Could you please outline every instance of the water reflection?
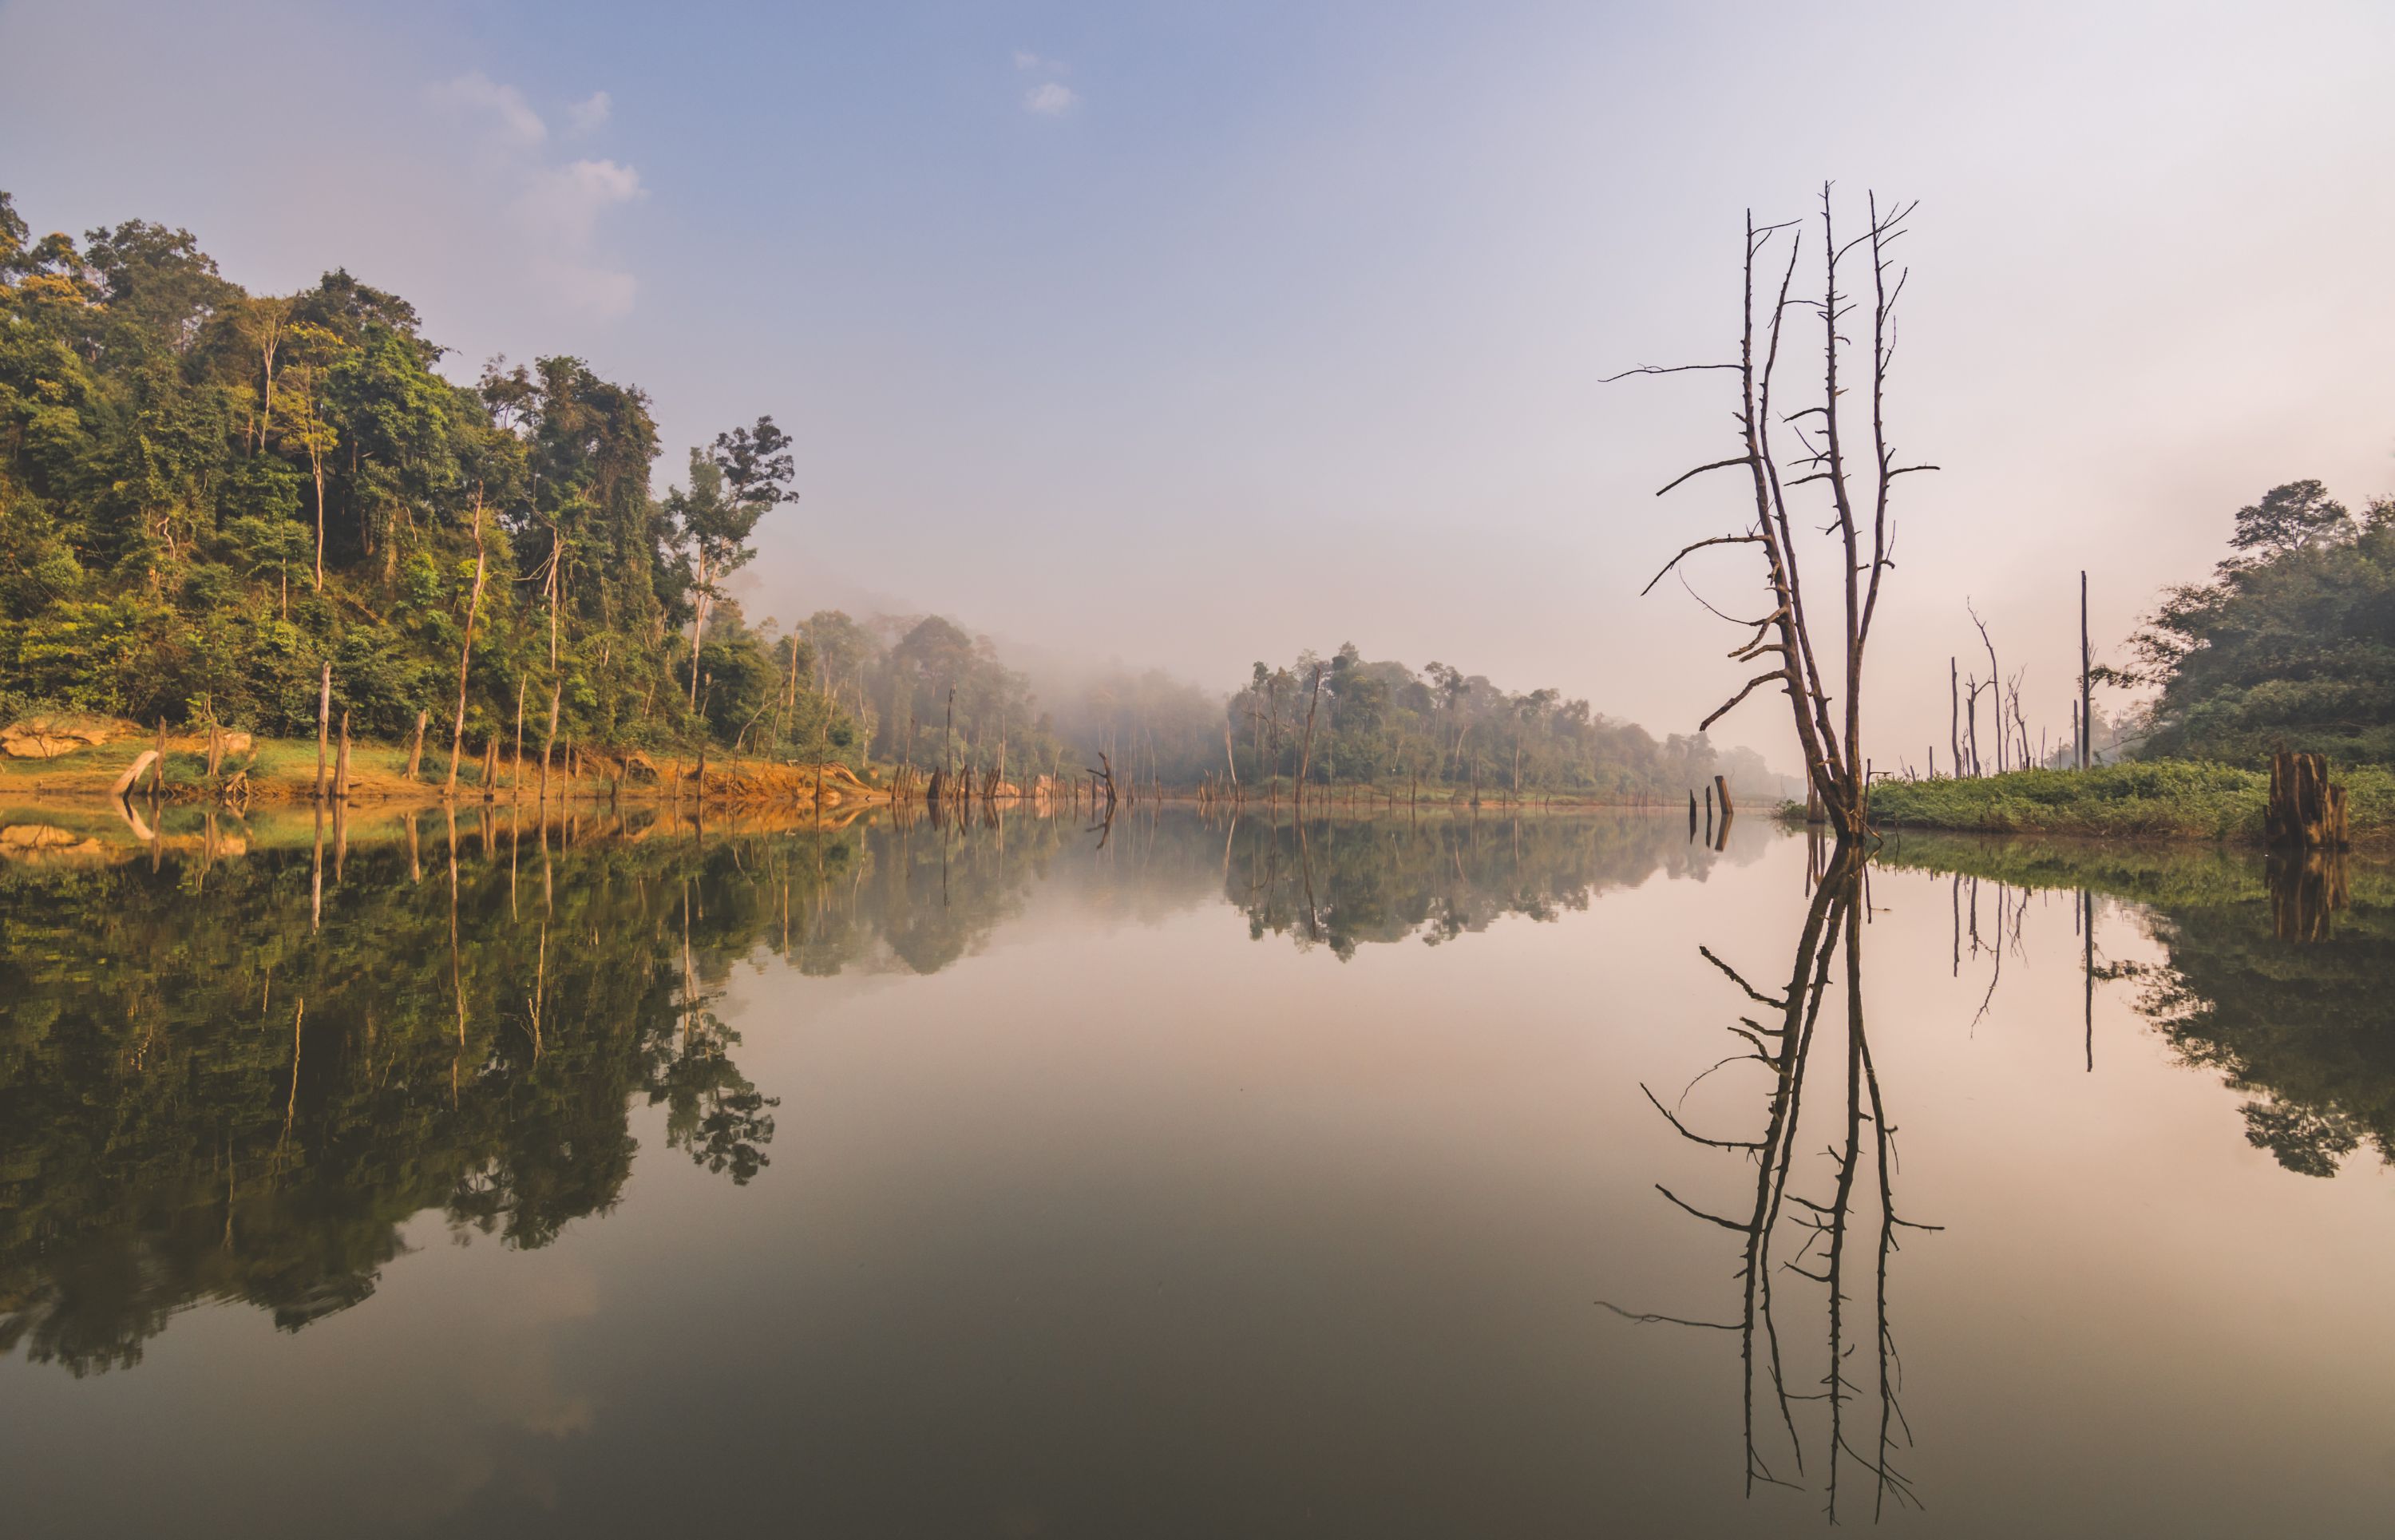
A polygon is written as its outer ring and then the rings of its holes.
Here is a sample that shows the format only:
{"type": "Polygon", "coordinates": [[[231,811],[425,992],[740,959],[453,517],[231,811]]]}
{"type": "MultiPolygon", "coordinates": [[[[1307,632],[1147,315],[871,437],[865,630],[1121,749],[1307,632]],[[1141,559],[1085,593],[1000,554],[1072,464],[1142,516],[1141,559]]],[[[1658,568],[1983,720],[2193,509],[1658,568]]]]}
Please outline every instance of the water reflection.
{"type": "Polygon", "coordinates": [[[1400,814],[1379,817],[1286,819],[1231,817],[1223,824],[1224,891],[1248,916],[1250,936],[1285,936],[1302,947],[1323,946],[1343,961],[1363,946],[1419,939],[1432,946],[1485,931],[1496,920],[1513,915],[1544,923],[1586,908],[1597,896],[1656,877],[1703,879],[1717,858],[1752,863],[1767,844],[1768,832],[1759,829],[1732,844],[1728,819],[1700,845],[1678,838],[1669,819],[1646,816],[1409,817],[1400,814]]]}
{"type": "Polygon", "coordinates": [[[773,1109],[734,1060],[739,1039],[711,1007],[730,963],[774,933],[777,919],[848,872],[856,850],[835,838],[807,864],[782,851],[761,866],[734,842],[633,837],[576,841],[573,826],[526,830],[487,811],[441,821],[435,851],[444,869],[426,878],[422,829],[355,852],[316,826],[297,849],[286,827],[261,849],[211,818],[166,841],[152,830],[147,859],[116,860],[98,836],[68,829],[11,842],[35,856],[0,865],[0,1343],[79,1374],[133,1365],[175,1312],[200,1299],[242,1300],[292,1331],[370,1296],[410,1215],[437,1209],[458,1229],[529,1249],[614,1202],[632,1165],[631,1106],[663,1106],[668,1145],[736,1184],[758,1175],[774,1136],[773,1109]]]}
{"type": "MultiPolygon", "coordinates": [[[[2124,979],[2136,985],[2137,1006],[2185,1065],[2212,1072],[2251,1098],[2241,1109],[2248,1140],[2291,1172],[2328,1177],[2366,1143],[2383,1162],[2395,1163],[2395,1000],[2386,982],[2395,976],[2395,872],[2344,855],[2260,855],[2225,851],[1909,838],[1890,848],[1886,860],[1952,875],[1960,914],[1967,893],[1973,916],[1981,882],[1993,884],[1997,912],[2012,914],[2017,951],[2018,915],[2037,891],[2067,890],[2079,909],[2088,1018],[2088,1067],[2094,1069],[2093,999],[2099,984],[2124,979]],[[2159,964],[2107,961],[2097,937],[2100,906],[2111,907],[2161,948],[2159,964]]],[[[1988,948],[2000,969],[2004,922],[1988,948]]],[[[1980,943],[1975,923],[1969,932],[1975,955],[1980,943]]]]}
{"type": "Polygon", "coordinates": [[[1867,872],[1858,851],[1838,846],[1808,872],[1813,891],[1780,993],[1766,992],[1708,945],[1702,958],[1742,994],[1744,1010],[1727,1029],[1744,1047],[1703,1070],[1669,1105],[1645,1085],[1647,1100],[1682,1139],[1749,1162],[1754,1170],[1744,1207],[1724,1215],[1658,1183],[1655,1190],[1689,1216],[1738,1235],[1738,1319],[1724,1322],[1610,1307],[1637,1322],[1733,1332],[1740,1344],[1741,1429],[1745,1489],[1804,1486],[1809,1440],[1830,1520],[1837,1521],[1848,1467],[1869,1479],[1874,1518],[1889,1504],[1920,1506],[1912,1483],[1894,1461],[1912,1438],[1899,1401],[1900,1373],[1889,1309],[1890,1264],[1903,1229],[1938,1229],[1899,1216],[1895,1196],[1895,1136],[1865,1026],[1862,988],[1867,872]],[[1723,1137],[1701,1132],[1683,1117],[1689,1089],[1726,1070],[1759,1077],[1763,1085],[1763,1124],[1754,1137],[1723,1137]],[[1775,1287],[1782,1272],[1820,1287],[1818,1373],[1791,1366],[1804,1353],[1784,1325],[1775,1287]],[[1833,1097],[1831,1114],[1805,1122],[1809,1087],[1813,1108],[1833,1097]],[[1844,1005],[1821,1023],[1834,981],[1844,1005]],[[1868,1256],[1854,1255],[1859,1215],[1868,1256]],[[1867,1294],[1856,1278],[1864,1266],[1871,1270],[1867,1294]]]}
{"type": "Polygon", "coordinates": [[[667,1145],[738,1185],[769,1165],[775,1106],[739,1069],[738,1036],[713,1008],[733,965],[762,948],[804,974],[937,972],[973,953],[1065,856],[1109,900],[1151,915],[1227,890],[1257,937],[1281,936],[1347,957],[1362,943],[1460,937],[1511,913],[1543,920],[1656,872],[1700,873],[1711,852],[1684,852],[1658,819],[1197,821],[1126,816],[1112,828],[974,808],[840,823],[576,816],[546,821],[508,807],[471,805],[395,818],[298,813],[254,819],[175,808],[155,821],[53,808],[0,817],[0,1346],[81,1374],[132,1365],[176,1312],[203,1299],[241,1301],[291,1331],[370,1297],[410,1215],[437,1210],[457,1231],[532,1249],[615,1203],[633,1166],[632,1108],[662,1106],[667,1145]]]}
{"type": "Polygon", "coordinates": [[[530,818],[474,806],[415,818],[0,816],[0,1319],[39,1367],[0,1376],[33,1480],[11,1494],[37,1533],[260,1532],[209,1480],[275,1449],[298,1531],[569,1533],[754,1521],[842,1533],[1779,1533],[1816,1513],[1991,1533],[2119,1533],[2122,1491],[2171,1533],[2371,1533],[2383,1384],[2371,1187],[2293,1177],[2389,1148],[2388,882],[2362,862],[2309,870],[2228,854],[1907,840],[1862,870],[1753,816],[1688,836],[1678,816],[1282,816],[1129,807],[1109,826],[978,807],[841,820],[530,818]],[[128,1415],[179,1427],[138,1489],[114,1474],[128,1415]],[[186,1307],[211,1299],[132,1375],[83,1386],[63,1375],[127,1364],[186,1307]],[[445,1229],[472,1251],[402,1260],[445,1229]]]}

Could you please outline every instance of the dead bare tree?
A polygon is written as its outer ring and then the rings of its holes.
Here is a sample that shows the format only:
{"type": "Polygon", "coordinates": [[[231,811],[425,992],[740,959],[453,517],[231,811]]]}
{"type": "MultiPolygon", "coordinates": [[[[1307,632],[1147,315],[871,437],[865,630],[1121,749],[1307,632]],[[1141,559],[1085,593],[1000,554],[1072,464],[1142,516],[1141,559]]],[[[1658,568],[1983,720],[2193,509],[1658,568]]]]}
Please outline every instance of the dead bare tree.
{"type": "Polygon", "coordinates": [[[1983,621],[1966,597],[1966,611],[1982,638],[1991,666],[1990,682],[1995,692],[1995,715],[1997,759],[1997,768],[1999,775],[2006,769],[2005,757],[2005,697],[1998,683],[2002,676],[1991,636],[1983,621]]]}
{"type": "Polygon", "coordinates": [[[1690,542],[1670,559],[1642,594],[1695,551],[1721,544],[1759,547],[1770,609],[1759,618],[1733,620],[1753,634],[1727,656],[1740,662],[1773,657],[1776,665],[1752,678],[1700,724],[1706,729],[1760,687],[1778,683],[1787,696],[1810,780],[1842,842],[1859,838],[1869,826],[1869,787],[1860,749],[1864,658],[1884,577],[1892,564],[1891,486],[1898,476],[1938,468],[1927,464],[1898,465],[1886,426],[1886,393],[1895,340],[1892,321],[1908,272],[1892,267],[1887,254],[1917,204],[1901,202],[1884,212],[1871,194],[1866,232],[1841,245],[1836,237],[1831,185],[1821,191],[1822,279],[1819,301],[1807,300],[1822,326],[1823,373],[1819,404],[1776,418],[1772,390],[1801,247],[1801,232],[1789,235],[1787,266],[1758,332],[1755,267],[1779,232],[1796,232],[1798,221],[1757,226],[1751,209],[1746,217],[1740,352],[1738,362],[1642,367],[1627,375],[1722,370],[1739,374],[1740,454],[1688,471],[1658,491],[1659,496],[1706,471],[1744,466],[1751,481],[1752,520],[1743,529],[1690,542]],[[1787,494],[1813,482],[1825,485],[1833,506],[1830,524],[1843,558],[1841,657],[1826,668],[1817,645],[1787,494]],[[1868,473],[1854,467],[1841,414],[1843,352],[1853,345],[1839,328],[1854,304],[1839,285],[1840,263],[1858,247],[1868,247],[1872,268],[1868,473]],[[1793,431],[1805,452],[1791,464],[1804,472],[1784,481],[1772,431],[1782,424],[1793,431]]]}

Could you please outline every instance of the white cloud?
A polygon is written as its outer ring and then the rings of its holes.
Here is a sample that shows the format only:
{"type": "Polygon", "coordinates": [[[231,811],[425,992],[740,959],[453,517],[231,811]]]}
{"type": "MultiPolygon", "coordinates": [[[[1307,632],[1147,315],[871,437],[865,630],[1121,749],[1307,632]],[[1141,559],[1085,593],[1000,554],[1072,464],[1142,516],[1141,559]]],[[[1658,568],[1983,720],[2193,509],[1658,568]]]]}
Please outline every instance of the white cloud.
{"type": "Polygon", "coordinates": [[[570,104],[567,110],[568,120],[575,133],[586,133],[595,131],[608,121],[612,113],[612,98],[606,90],[598,90],[583,100],[570,104]]]}
{"type": "Polygon", "coordinates": [[[579,250],[590,242],[598,217],[608,208],[638,199],[646,192],[635,169],[611,160],[581,160],[560,166],[542,167],[532,173],[512,205],[529,232],[569,249],[579,250]]]}
{"type": "MultiPolygon", "coordinates": [[[[517,232],[518,259],[543,299],[567,309],[609,319],[630,310],[637,285],[633,274],[607,266],[592,250],[601,216],[647,194],[637,169],[611,159],[580,158],[560,164],[549,157],[548,126],[517,89],[473,72],[433,88],[435,105],[470,122],[481,146],[483,176],[498,197],[517,232]]],[[[574,133],[588,133],[606,123],[613,100],[603,89],[565,108],[565,123],[574,133]]]]}
{"type": "Polygon", "coordinates": [[[547,139],[548,128],[540,116],[530,108],[519,89],[496,83],[479,72],[472,72],[434,88],[433,97],[440,104],[472,114],[496,118],[495,135],[507,146],[524,151],[538,146],[547,139]]]}
{"type": "Polygon", "coordinates": [[[1041,68],[1044,62],[1040,55],[1031,51],[1017,48],[1012,54],[1012,61],[1018,70],[1029,71],[1041,68]]]}
{"type": "Polygon", "coordinates": [[[1037,115],[1056,116],[1064,114],[1077,104],[1079,100],[1075,92],[1059,82],[1050,81],[1034,87],[1025,95],[1024,109],[1037,115]]]}

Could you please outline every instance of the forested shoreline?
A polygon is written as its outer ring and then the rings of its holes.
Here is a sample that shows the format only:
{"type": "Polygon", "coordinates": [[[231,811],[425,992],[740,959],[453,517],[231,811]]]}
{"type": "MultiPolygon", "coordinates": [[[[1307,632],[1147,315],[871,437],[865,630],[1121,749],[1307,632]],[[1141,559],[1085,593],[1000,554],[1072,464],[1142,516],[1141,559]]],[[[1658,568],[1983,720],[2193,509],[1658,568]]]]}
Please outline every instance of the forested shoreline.
{"type": "Polygon", "coordinates": [[[253,294],[224,275],[190,232],[140,221],[39,239],[0,192],[0,723],[80,714],[193,733],[216,725],[269,738],[312,738],[330,667],[330,718],[387,745],[426,733],[428,774],[530,733],[589,748],[834,761],[864,772],[903,764],[1075,777],[1102,755],[1127,782],[1188,789],[1209,779],[1620,802],[1674,800],[1721,772],[1753,798],[1786,790],[1749,750],[1719,754],[1702,735],[1656,737],[1548,688],[1515,694],[1453,666],[1368,661],[1354,644],[1254,670],[1230,699],[1156,670],[1112,669],[1045,702],[988,639],[945,617],[815,614],[788,627],[752,617],[728,591],[765,518],[798,499],[792,442],[768,413],[689,449],[683,476],[661,497],[651,492],[662,445],[647,394],[566,354],[486,364],[470,386],[441,372],[448,356],[406,300],[338,269],[296,295],[253,294]]]}

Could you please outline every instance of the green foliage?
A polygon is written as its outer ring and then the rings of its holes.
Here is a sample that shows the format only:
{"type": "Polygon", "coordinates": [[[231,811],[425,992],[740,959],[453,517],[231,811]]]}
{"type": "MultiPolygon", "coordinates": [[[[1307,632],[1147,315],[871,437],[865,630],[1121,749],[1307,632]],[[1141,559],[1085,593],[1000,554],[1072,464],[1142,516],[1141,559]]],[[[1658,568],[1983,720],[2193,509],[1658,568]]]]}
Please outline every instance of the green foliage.
{"type": "Polygon", "coordinates": [[[2314,481],[2276,487],[2258,503],[2239,511],[2232,543],[2243,554],[2222,563],[2214,582],[2174,589],[2133,644],[2140,665],[2120,677],[2162,686],[2143,751],[2157,756],[2206,758],[2257,764],[2277,748],[2324,752],[2334,760],[2395,763],[2395,502],[2378,500],[2356,520],[2314,481]]]}
{"type": "Polygon", "coordinates": [[[720,709],[695,712],[674,666],[691,657],[668,639],[691,613],[691,596],[742,563],[758,514],[792,496],[788,443],[768,418],[719,437],[709,466],[721,508],[695,517],[650,497],[657,432],[642,392],[599,379],[577,359],[549,356],[529,368],[494,364],[472,388],[444,378],[411,305],[337,269],[296,296],[254,297],[223,277],[189,232],[140,222],[37,242],[0,193],[0,717],[46,707],[179,723],[205,697],[225,724],[270,735],[313,734],[318,670],[335,666],[335,705],[363,735],[403,736],[422,710],[444,724],[454,712],[478,541],[489,555],[464,707],[470,734],[511,722],[516,691],[560,685],[565,737],[618,746],[678,744],[708,732],[736,736],[732,711],[781,693],[782,667],[737,620],[711,639],[702,666],[735,685],[720,709]]]}

